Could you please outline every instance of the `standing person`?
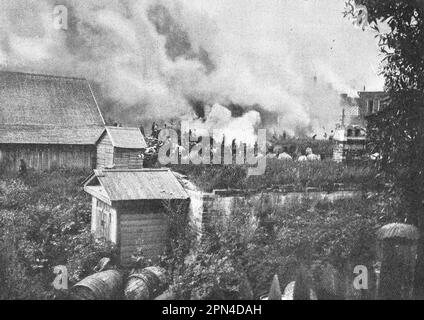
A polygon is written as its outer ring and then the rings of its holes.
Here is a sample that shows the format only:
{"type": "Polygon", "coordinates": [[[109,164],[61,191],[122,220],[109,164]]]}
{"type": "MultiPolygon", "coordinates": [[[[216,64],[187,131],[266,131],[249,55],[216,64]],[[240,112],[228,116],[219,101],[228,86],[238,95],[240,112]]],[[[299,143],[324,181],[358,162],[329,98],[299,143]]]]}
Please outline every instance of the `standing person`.
{"type": "Polygon", "coordinates": [[[25,159],[20,159],[19,171],[19,175],[22,176],[26,176],[27,172],[27,166],[25,161],[23,160],[25,159]]]}
{"type": "Polygon", "coordinates": [[[153,122],[152,127],[152,136],[154,139],[158,139],[159,135],[159,128],[156,122],[153,122]]]}

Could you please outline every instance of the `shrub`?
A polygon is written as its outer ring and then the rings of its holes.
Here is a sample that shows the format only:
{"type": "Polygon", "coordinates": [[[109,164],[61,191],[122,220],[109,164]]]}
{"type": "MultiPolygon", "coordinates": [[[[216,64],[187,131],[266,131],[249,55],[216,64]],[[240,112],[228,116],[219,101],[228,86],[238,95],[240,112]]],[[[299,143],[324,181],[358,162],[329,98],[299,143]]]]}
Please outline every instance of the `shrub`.
{"type": "Polygon", "coordinates": [[[114,249],[111,245],[94,240],[91,235],[90,228],[90,198],[82,191],[81,183],[87,175],[87,171],[65,170],[39,173],[30,172],[24,177],[4,176],[0,181],[0,298],[19,299],[44,299],[53,298],[55,293],[51,285],[54,279],[53,268],[58,265],[66,265],[68,269],[69,281],[73,283],[90,274],[100,258],[105,257],[113,258],[115,254],[114,249]]]}
{"type": "Polygon", "coordinates": [[[277,274],[281,283],[285,285],[299,277],[298,270],[304,265],[310,270],[318,263],[328,263],[336,267],[342,274],[347,265],[370,265],[374,258],[375,241],[374,236],[375,230],[391,218],[388,214],[380,215],[380,207],[373,199],[342,200],[332,203],[327,202],[314,205],[306,201],[302,203],[294,203],[289,207],[269,207],[263,212],[256,212],[255,217],[249,216],[247,208],[238,208],[226,222],[210,229],[208,233],[203,235],[203,242],[195,245],[190,256],[178,268],[174,267],[173,280],[173,288],[179,298],[218,299],[233,299],[256,298],[268,292],[273,276],[277,274]]]}
{"type": "Polygon", "coordinates": [[[242,189],[261,190],[277,186],[288,185],[293,185],[298,188],[313,187],[321,187],[325,189],[332,188],[334,183],[341,183],[347,185],[354,185],[373,190],[380,188],[382,184],[382,180],[378,177],[374,168],[370,165],[348,165],[331,161],[307,162],[299,162],[283,161],[276,159],[267,159],[267,165],[265,174],[257,176],[247,176],[247,167],[238,165],[183,165],[171,166],[172,169],[187,176],[196,185],[203,191],[210,192],[215,189],[242,189]]]}

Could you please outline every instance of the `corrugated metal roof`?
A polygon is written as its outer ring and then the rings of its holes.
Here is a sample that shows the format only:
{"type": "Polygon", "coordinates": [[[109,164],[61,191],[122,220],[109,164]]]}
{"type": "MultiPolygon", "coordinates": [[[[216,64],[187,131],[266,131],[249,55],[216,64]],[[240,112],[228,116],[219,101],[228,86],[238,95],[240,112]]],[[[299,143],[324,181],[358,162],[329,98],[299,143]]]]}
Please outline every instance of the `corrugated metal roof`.
{"type": "Polygon", "coordinates": [[[114,147],[130,149],[144,149],[148,147],[143,136],[139,128],[119,127],[106,127],[107,132],[111,139],[114,147]]]}
{"type": "Polygon", "coordinates": [[[85,79],[40,75],[1,71],[0,76],[0,143],[68,144],[95,144],[101,133],[104,123],[89,84],[85,79]]]}
{"type": "Polygon", "coordinates": [[[94,170],[95,176],[99,181],[111,201],[146,200],[189,199],[188,195],[173,173],[168,169],[146,169],[134,170],[103,169],[101,170],[94,170]]]}

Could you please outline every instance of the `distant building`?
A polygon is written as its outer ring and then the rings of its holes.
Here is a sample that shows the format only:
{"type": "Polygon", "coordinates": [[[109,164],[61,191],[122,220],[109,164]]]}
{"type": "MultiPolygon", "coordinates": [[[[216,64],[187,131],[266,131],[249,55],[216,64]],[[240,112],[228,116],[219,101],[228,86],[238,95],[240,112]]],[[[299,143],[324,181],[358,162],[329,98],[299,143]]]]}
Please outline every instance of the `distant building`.
{"type": "Polygon", "coordinates": [[[337,162],[347,161],[348,162],[362,160],[366,150],[366,131],[363,126],[354,124],[350,124],[345,126],[341,126],[337,128],[335,133],[334,140],[336,143],[333,150],[333,159],[337,162]]]}
{"type": "Polygon", "coordinates": [[[358,98],[360,114],[361,118],[365,119],[369,116],[375,114],[384,109],[388,100],[388,94],[383,91],[363,91],[359,92],[358,91],[359,99],[358,98]]]}
{"type": "Polygon", "coordinates": [[[96,143],[104,129],[104,121],[101,114],[89,84],[85,79],[31,74],[12,72],[0,72],[0,170],[17,172],[23,160],[28,169],[47,170],[56,167],[94,168],[96,164],[96,143]]]}
{"type": "Polygon", "coordinates": [[[111,127],[106,127],[102,135],[97,143],[97,168],[112,167],[120,168],[137,169],[143,168],[144,151],[146,150],[147,145],[143,136],[139,128],[111,127]]]}
{"type": "Polygon", "coordinates": [[[125,266],[131,263],[131,256],[141,249],[146,258],[155,258],[164,252],[168,238],[169,221],[166,206],[170,208],[183,208],[183,212],[175,212],[181,214],[186,214],[189,206],[189,196],[175,175],[168,169],[143,169],[139,170],[121,169],[105,169],[101,170],[94,170],[94,174],[88,178],[83,189],[92,196],[92,207],[91,230],[96,238],[102,238],[117,245],[120,253],[120,263],[125,266]]]}
{"type": "Polygon", "coordinates": [[[336,143],[333,152],[333,159],[338,162],[345,161],[357,161],[364,158],[366,151],[366,143],[367,139],[366,135],[367,121],[369,116],[374,115],[383,110],[389,101],[387,93],[379,91],[380,92],[375,92],[361,91],[363,92],[358,92],[359,98],[352,98],[345,94],[341,95],[341,104],[342,110],[341,123],[335,131],[334,140],[336,143]]]}
{"type": "Polygon", "coordinates": [[[360,113],[359,99],[350,97],[346,94],[341,94],[340,97],[340,103],[342,110],[342,115],[341,122],[342,126],[345,125],[350,125],[352,124],[361,125],[363,122],[361,118],[360,113]]]}
{"type": "Polygon", "coordinates": [[[342,119],[341,124],[345,126],[350,125],[357,125],[361,126],[366,127],[367,123],[367,116],[374,115],[384,109],[389,101],[388,93],[381,91],[359,91],[358,94],[359,98],[354,98],[350,97],[346,94],[341,94],[342,119]]]}

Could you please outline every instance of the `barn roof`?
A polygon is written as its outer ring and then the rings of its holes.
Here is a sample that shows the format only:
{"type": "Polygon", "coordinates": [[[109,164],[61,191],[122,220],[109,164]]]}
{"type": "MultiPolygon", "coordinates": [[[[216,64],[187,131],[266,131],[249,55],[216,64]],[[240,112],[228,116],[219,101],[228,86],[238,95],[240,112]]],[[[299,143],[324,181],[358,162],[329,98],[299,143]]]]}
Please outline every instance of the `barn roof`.
{"type": "Polygon", "coordinates": [[[75,78],[0,71],[0,143],[17,144],[95,144],[104,129],[104,121],[100,112],[88,81],[80,78],[75,78]]]}
{"type": "Polygon", "coordinates": [[[102,169],[100,170],[94,170],[94,173],[90,179],[88,179],[84,186],[85,191],[95,196],[99,194],[106,195],[110,201],[152,200],[189,199],[188,195],[173,173],[168,169],[141,169],[137,170],[123,169],[102,169]],[[102,187],[101,192],[96,192],[95,188],[102,187]]]}
{"type": "Polygon", "coordinates": [[[119,127],[106,127],[106,130],[110,137],[112,142],[113,146],[118,148],[135,149],[146,149],[147,145],[143,136],[139,128],[119,127]]]}

